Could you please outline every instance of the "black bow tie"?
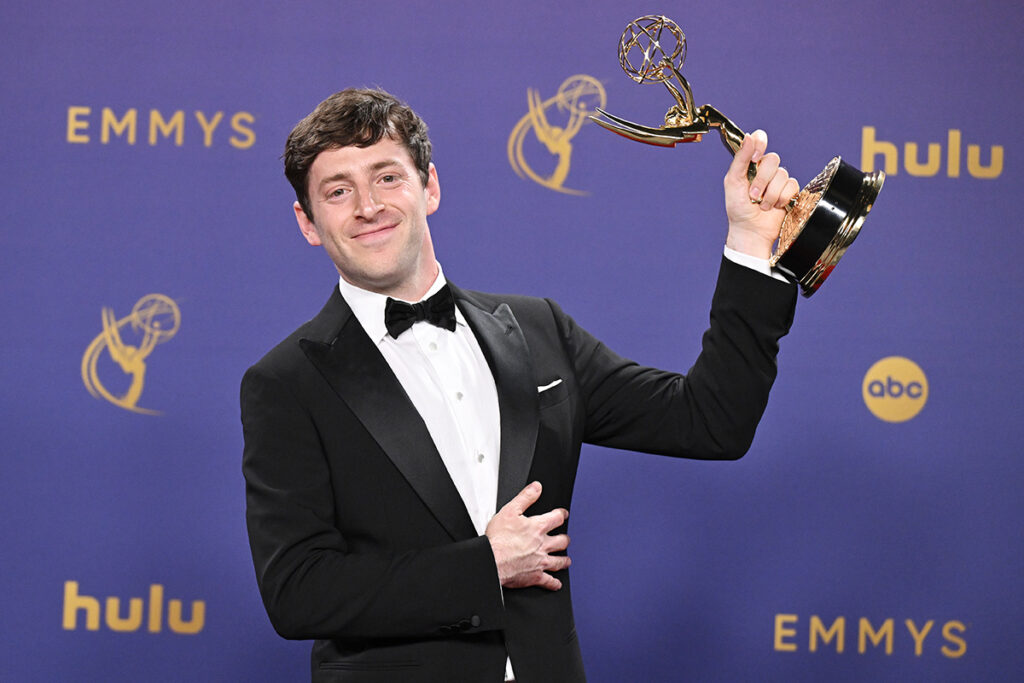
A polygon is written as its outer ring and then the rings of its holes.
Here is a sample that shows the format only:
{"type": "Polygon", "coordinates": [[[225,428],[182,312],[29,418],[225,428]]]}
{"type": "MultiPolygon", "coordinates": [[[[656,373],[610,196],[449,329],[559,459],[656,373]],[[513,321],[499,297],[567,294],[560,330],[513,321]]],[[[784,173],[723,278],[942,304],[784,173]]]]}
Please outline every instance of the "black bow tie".
{"type": "Polygon", "coordinates": [[[386,302],[385,311],[385,324],[389,335],[396,339],[416,322],[425,321],[442,328],[454,331],[456,327],[455,308],[454,298],[447,283],[443,288],[430,298],[415,304],[411,304],[393,299],[389,297],[386,302]]]}

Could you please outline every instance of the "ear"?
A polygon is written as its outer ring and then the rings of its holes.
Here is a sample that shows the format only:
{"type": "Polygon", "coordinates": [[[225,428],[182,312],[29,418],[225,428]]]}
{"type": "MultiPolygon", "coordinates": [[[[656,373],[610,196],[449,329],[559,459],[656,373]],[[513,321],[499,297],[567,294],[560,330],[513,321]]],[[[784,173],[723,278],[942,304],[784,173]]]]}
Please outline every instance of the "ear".
{"type": "Polygon", "coordinates": [[[428,171],[428,181],[425,188],[426,196],[426,214],[431,215],[437,210],[440,200],[440,189],[438,177],[435,165],[431,161],[428,171]]]}
{"type": "Polygon", "coordinates": [[[311,246],[321,246],[321,242],[319,233],[315,225],[306,214],[299,202],[295,201],[293,204],[293,208],[299,228],[304,237],[311,246]]]}

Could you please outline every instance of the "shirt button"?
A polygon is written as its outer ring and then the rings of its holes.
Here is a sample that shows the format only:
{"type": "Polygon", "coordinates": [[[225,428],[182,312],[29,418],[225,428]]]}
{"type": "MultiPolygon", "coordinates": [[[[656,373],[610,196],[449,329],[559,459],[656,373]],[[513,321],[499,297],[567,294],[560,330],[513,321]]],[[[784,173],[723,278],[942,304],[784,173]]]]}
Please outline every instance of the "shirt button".
{"type": "Polygon", "coordinates": [[[437,351],[438,347],[436,343],[434,342],[430,342],[428,346],[428,348],[432,351],[437,351]]]}
{"type": "Polygon", "coordinates": [[[455,398],[460,401],[463,399],[463,393],[461,392],[456,392],[455,394],[455,398]]]}
{"type": "Polygon", "coordinates": [[[478,464],[483,462],[485,458],[484,454],[480,453],[477,456],[477,460],[478,464]]]}

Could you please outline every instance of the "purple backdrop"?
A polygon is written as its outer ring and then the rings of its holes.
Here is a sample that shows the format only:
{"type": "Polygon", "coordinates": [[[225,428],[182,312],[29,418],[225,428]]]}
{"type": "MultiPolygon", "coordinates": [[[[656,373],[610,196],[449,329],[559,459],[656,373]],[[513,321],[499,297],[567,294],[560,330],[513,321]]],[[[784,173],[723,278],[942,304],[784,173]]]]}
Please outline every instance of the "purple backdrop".
{"type": "Polygon", "coordinates": [[[409,101],[431,126],[444,200],[430,224],[446,275],[467,288],[549,295],[611,347],[646,364],[685,370],[697,352],[725,230],[720,180],[729,158],[715,139],[669,151],[630,143],[587,123],[568,138],[565,180],[547,180],[557,162],[529,125],[508,151],[534,88],[550,124],[569,129],[567,78],[587,76],[599,83],[611,112],[654,125],[671,102],[662,88],[635,85],[620,72],[615,51],[622,28],[636,16],[659,10],[678,21],[690,40],[686,74],[700,103],[711,102],[745,129],[764,128],[792,173],[805,182],[835,153],[864,168],[895,167],[861,236],[819,294],[799,304],[794,332],[784,341],[778,383],[751,453],[735,464],[688,462],[593,448],[584,452],[573,510],[573,579],[578,630],[590,681],[1005,680],[1024,666],[1019,640],[1024,602],[1020,443],[1022,241],[1013,178],[1021,179],[1022,135],[1009,125],[1024,101],[1020,78],[1022,8],[1011,3],[793,2],[772,9],[751,0],[695,6],[601,1],[560,9],[539,0],[500,4],[458,2],[395,7],[371,3],[99,2],[6,4],[1,9],[3,268],[2,390],[0,678],[6,681],[300,680],[307,675],[309,644],[283,642],[272,631],[258,598],[244,528],[237,389],[244,368],[320,307],[336,277],[324,253],[307,247],[295,227],[279,156],[289,128],[327,94],[351,85],[380,85],[409,101]]]}

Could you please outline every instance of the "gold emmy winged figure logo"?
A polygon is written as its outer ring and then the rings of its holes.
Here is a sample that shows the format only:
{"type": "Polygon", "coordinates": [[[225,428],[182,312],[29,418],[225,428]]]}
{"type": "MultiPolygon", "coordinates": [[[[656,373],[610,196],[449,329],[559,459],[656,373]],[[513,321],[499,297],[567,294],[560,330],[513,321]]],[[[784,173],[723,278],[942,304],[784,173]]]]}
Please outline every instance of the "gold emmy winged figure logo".
{"type": "MultiPolygon", "coordinates": [[[[181,315],[177,304],[170,298],[161,294],[150,294],[138,299],[130,314],[118,320],[110,307],[103,307],[101,314],[102,320],[102,332],[90,343],[83,356],[81,366],[82,380],[90,394],[97,398],[102,398],[119,407],[137,413],[155,415],[161,412],[137,406],[145,384],[146,360],[158,344],[166,342],[176,334],[180,326],[181,315]],[[108,388],[100,378],[99,363],[105,351],[126,377],[128,387],[122,392],[116,393],[108,388]]],[[[120,378],[123,385],[126,378],[120,378]]]]}
{"type": "MultiPolygon", "coordinates": [[[[517,174],[550,189],[567,194],[586,195],[584,191],[569,188],[564,185],[570,170],[573,147],[571,142],[593,112],[606,105],[606,94],[600,82],[590,75],[573,75],[563,82],[554,96],[543,101],[537,90],[530,88],[527,92],[528,113],[519,120],[508,139],[507,148],[509,163],[517,174]],[[537,170],[528,162],[524,144],[532,133],[554,160],[553,170],[547,174],[537,170]]],[[[537,159],[535,163],[539,167],[543,160],[537,159]]]]}

